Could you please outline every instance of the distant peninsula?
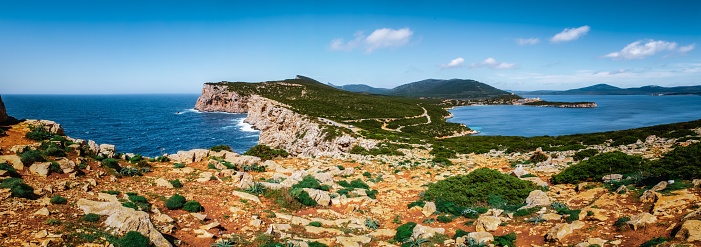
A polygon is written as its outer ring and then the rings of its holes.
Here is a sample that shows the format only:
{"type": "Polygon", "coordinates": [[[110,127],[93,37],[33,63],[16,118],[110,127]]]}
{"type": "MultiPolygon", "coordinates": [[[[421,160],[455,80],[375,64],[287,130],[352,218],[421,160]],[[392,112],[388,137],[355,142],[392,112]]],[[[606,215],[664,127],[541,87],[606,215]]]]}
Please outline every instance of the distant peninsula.
{"type": "Polygon", "coordinates": [[[701,95],[701,85],[693,86],[664,87],[655,85],[632,88],[621,88],[606,84],[597,84],[591,86],[575,89],[560,91],[549,90],[527,91],[519,91],[513,92],[522,95],[701,95]]]}

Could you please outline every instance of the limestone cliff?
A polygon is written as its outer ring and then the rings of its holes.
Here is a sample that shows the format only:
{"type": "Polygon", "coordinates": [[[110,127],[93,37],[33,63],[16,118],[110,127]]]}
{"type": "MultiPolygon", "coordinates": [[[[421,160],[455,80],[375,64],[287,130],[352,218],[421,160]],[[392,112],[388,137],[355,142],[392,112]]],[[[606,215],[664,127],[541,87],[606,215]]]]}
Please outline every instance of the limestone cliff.
{"type": "Polygon", "coordinates": [[[1,95],[0,98],[0,123],[1,123],[7,120],[8,115],[7,115],[5,106],[2,100],[1,95]]]}
{"type": "Polygon", "coordinates": [[[247,95],[229,91],[225,85],[205,84],[201,95],[198,99],[194,108],[199,111],[216,112],[249,113],[244,122],[251,124],[255,129],[260,130],[259,143],[270,147],[283,149],[292,154],[306,156],[331,156],[336,154],[348,152],[356,144],[368,149],[375,147],[378,141],[370,140],[345,134],[329,138],[324,130],[325,125],[315,117],[308,116],[295,112],[285,105],[281,103],[255,94],[247,95]]]}

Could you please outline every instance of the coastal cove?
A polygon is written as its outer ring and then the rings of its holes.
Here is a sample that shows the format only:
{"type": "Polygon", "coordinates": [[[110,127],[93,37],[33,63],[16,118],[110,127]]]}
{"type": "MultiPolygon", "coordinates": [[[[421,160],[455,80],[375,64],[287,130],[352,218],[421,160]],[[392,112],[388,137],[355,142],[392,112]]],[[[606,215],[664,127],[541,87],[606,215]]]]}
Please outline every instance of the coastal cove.
{"type": "Polygon", "coordinates": [[[504,105],[493,105],[458,107],[450,111],[454,116],[448,122],[462,123],[474,130],[479,131],[479,135],[526,136],[541,136],[545,135],[554,136],[629,129],[661,124],[695,120],[701,116],[701,97],[693,95],[661,96],[635,95],[545,95],[532,97],[539,97],[544,100],[570,102],[588,101],[595,102],[598,106],[594,108],[562,108],[504,105]]]}
{"type": "Polygon", "coordinates": [[[152,157],[159,156],[165,153],[172,154],[180,150],[189,150],[197,148],[209,148],[215,145],[224,144],[231,146],[236,152],[243,152],[258,143],[259,132],[242,122],[247,114],[215,113],[198,112],[192,109],[199,95],[195,94],[145,94],[141,95],[2,95],[9,114],[19,119],[49,119],[62,125],[67,135],[76,138],[95,141],[101,144],[112,144],[116,146],[117,152],[136,153],[152,157]]]}

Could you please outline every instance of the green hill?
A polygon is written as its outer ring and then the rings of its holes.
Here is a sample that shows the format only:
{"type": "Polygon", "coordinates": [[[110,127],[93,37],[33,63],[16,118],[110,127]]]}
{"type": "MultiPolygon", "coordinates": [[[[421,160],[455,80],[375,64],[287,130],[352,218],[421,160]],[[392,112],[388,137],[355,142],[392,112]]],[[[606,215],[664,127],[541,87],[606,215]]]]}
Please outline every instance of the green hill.
{"type": "Polygon", "coordinates": [[[508,96],[513,96],[513,94],[474,80],[458,79],[443,80],[435,79],[428,79],[399,86],[391,90],[388,94],[392,95],[410,97],[426,97],[452,99],[483,99],[508,96]]]}
{"type": "MultiPolygon", "coordinates": [[[[233,82],[207,83],[227,86],[230,91],[234,91],[242,95],[248,95],[255,94],[289,105],[293,111],[313,117],[321,117],[347,124],[353,125],[362,130],[358,133],[371,139],[394,139],[401,138],[417,140],[426,140],[468,131],[469,129],[461,124],[445,122],[445,117],[450,115],[438,99],[423,99],[392,96],[363,94],[350,92],[327,85],[306,77],[299,76],[295,79],[255,83],[233,82]],[[385,124],[390,127],[382,128],[385,124]]],[[[339,131],[347,131],[340,127],[339,131]]]]}

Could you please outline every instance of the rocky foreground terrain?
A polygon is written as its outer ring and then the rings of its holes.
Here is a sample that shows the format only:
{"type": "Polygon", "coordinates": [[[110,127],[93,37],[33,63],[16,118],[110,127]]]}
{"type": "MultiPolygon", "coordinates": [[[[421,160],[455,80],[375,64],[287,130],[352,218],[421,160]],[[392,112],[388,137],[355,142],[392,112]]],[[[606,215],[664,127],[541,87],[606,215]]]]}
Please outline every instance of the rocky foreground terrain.
{"type": "MultiPolygon", "coordinates": [[[[227,151],[193,150],[179,152],[166,158],[136,158],[135,154],[117,155],[113,146],[83,140],[54,138],[52,142],[67,151],[64,155],[46,156],[46,161],[23,162],[19,154],[28,150],[45,148],[46,144],[25,137],[31,126],[42,126],[46,132],[63,135],[61,127],[50,121],[26,121],[6,127],[6,134],[0,137],[0,161],[12,166],[17,174],[0,169],[0,178],[20,178],[33,189],[35,195],[25,198],[16,196],[14,188],[0,188],[0,246],[109,246],[111,240],[115,246],[132,246],[118,238],[131,231],[138,231],[156,246],[284,246],[465,246],[495,245],[495,237],[515,233],[515,246],[638,246],[658,236],[668,239],[663,245],[692,246],[701,244],[701,180],[687,181],[694,186],[671,191],[664,189],[671,184],[663,182],[648,190],[611,192],[603,182],[589,182],[576,185],[550,185],[550,176],[577,162],[572,159],[573,152],[546,152],[548,160],[537,163],[516,164],[531,157],[534,153],[508,154],[496,152],[480,155],[465,155],[453,160],[453,166],[434,165],[426,149],[402,150],[407,156],[368,156],[341,154],[331,157],[307,158],[278,158],[264,161],[257,157],[241,155],[227,151]],[[493,208],[474,217],[447,217],[437,212],[435,203],[427,202],[422,206],[407,207],[421,197],[428,184],[485,167],[519,177],[544,187],[532,192],[525,202],[535,213],[523,216],[493,208]],[[288,194],[300,181],[316,180],[321,187],[303,189],[317,206],[305,206],[288,194]],[[176,193],[202,206],[169,207],[167,201],[176,193]],[[417,223],[406,239],[397,240],[398,231],[409,222],[417,223]],[[116,157],[121,171],[117,172],[107,159],[93,159],[97,155],[116,157]],[[558,215],[557,207],[581,210],[575,215],[558,215]]],[[[602,151],[620,150],[650,158],[658,157],[671,149],[674,141],[651,136],[647,140],[621,147],[594,146],[602,151]]],[[[605,179],[620,179],[613,175],[605,179]]]]}

